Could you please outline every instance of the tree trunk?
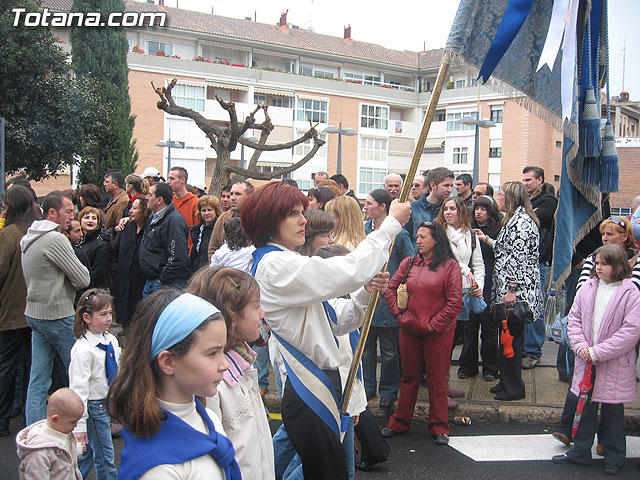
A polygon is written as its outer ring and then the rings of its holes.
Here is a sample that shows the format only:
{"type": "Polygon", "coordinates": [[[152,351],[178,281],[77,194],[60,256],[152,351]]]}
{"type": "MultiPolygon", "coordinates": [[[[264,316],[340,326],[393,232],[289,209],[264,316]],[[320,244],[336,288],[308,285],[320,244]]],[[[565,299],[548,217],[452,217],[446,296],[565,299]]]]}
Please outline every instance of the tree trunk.
{"type": "Polygon", "coordinates": [[[222,190],[230,182],[229,173],[227,167],[230,161],[230,152],[224,148],[220,148],[217,152],[217,158],[213,174],[210,185],[208,194],[213,195],[219,198],[222,190]]]}

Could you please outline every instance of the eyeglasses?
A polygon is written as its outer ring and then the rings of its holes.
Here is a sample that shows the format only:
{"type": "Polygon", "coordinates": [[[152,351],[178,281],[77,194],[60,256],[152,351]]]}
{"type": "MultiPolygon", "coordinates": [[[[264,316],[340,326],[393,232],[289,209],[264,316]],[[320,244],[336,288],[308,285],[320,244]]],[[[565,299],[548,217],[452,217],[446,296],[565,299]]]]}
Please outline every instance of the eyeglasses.
{"type": "Polygon", "coordinates": [[[418,226],[418,228],[423,227],[428,227],[433,226],[433,223],[429,221],[422,221],[418,226]]]}

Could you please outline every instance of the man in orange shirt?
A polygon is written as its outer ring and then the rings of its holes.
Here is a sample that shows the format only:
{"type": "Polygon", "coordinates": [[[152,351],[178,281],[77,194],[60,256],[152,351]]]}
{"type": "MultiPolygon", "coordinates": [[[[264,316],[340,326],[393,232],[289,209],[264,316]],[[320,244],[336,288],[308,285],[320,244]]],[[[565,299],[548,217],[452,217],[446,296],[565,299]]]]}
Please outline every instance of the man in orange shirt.
{"type": "MultiPolygon", "coordinates": [[[[184,218],[189,228],[199,222],[197,216],[197,207],[198,197],[187,190],[186,186],[188,178],[188,173],[185,168],[176,166],[171,169],[168,176],[167,181],[173,192],[173,203],[176,209],[184,218]]],[[[189,237],[188,249],[191,250],[192,243],[189,237]]]]}

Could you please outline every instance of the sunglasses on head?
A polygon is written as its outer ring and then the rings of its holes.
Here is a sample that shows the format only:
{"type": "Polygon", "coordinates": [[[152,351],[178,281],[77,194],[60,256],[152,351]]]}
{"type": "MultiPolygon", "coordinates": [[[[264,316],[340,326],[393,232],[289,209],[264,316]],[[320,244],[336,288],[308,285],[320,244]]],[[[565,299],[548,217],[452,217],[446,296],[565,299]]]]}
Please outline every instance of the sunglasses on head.
{"type": "Polygon", "coordinates": [[[609,220],[613,223],[625,229],[626,229],[626,225],[625,220],[618,216],[612,216],[607,220],[609,220]]]}

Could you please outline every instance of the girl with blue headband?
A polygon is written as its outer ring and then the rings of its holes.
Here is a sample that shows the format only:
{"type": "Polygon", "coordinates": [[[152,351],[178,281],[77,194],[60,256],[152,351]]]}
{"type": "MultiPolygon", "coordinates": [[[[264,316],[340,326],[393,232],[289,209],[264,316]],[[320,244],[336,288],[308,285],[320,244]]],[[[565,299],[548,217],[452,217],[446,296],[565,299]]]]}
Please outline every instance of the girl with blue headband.
{"type": "Polygon", "coordinates": [[[224,348],[227,338],[226,325],[218,309],[199,297],[170,289],[166,289],[153,293],[139,304],[119,371],[109,391],[108,408],[112,418],[124,426],[121,432],[126,442],[121,455],[119,479],[150,479],[161,478],[237,480],[241,478],[233,446],[227,437],[217,416],[205,407],[199,397],[213,396],[229,365],[224,356],[224,348]]]}

